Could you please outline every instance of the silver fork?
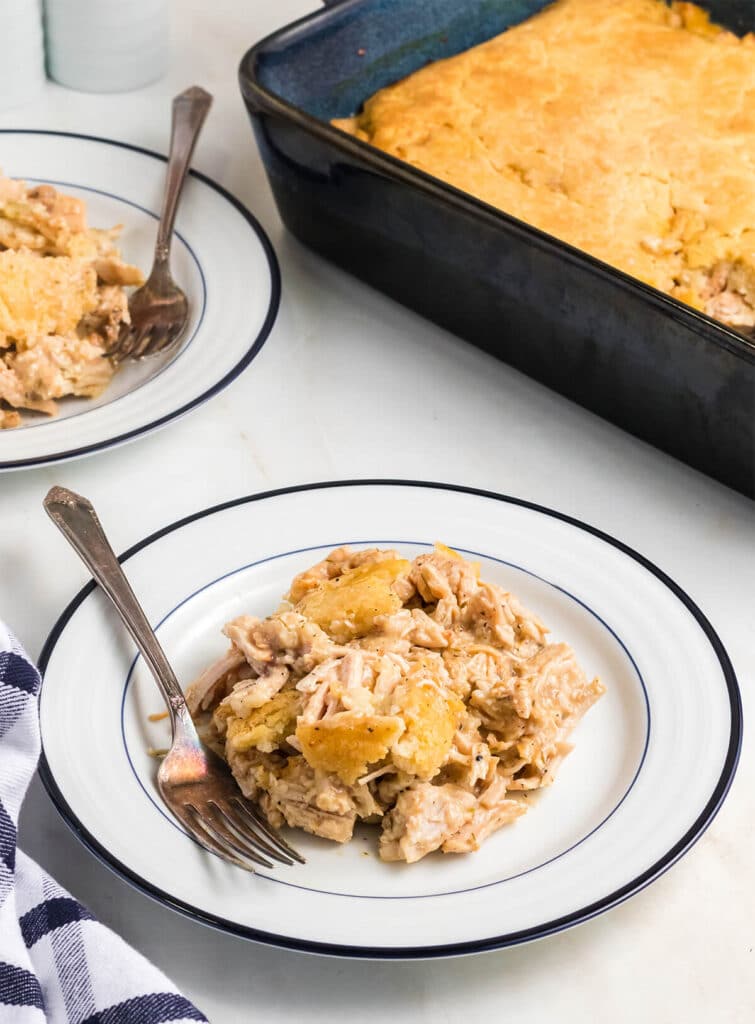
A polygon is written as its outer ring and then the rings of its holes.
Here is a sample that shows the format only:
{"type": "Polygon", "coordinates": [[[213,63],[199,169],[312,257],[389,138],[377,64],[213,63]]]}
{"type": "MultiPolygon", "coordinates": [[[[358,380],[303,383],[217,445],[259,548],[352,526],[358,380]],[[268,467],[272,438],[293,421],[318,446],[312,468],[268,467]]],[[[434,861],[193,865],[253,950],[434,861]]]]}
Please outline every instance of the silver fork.
{"type": "Polygon", "coordinates": [[[257,807],[243,797],[226,764],[200,740],[177,679],[109,543],[92,504],[85,498],[63,487],[54,486],[43,501],[47,513],[79,555],[115,608],[149,667],[168,707],[172,730],[172,745],[160,765],[157,776],[158,787],[164,802],[193,838],[205,849],[240,867],[253,871],[255,865],[273,868],[272,860],[288,865],[305,860],[267,822],[257,807]]]}
{"type": "Polygon", "coordinates": [[[199,133],[212,102],[212,96],[200,87],[194,85],[173,99],[171,139],[162,208],[158,227],[153,266],[147,282],[130,296],[128,305],[131,323],[124,325],[108,354],[117,364],[128,358],[140,358],[164,351],[179,339],[188,322],[189,306],[186,295],[173,280],[169,269],[170,247],[178,202],[199,133]]]}

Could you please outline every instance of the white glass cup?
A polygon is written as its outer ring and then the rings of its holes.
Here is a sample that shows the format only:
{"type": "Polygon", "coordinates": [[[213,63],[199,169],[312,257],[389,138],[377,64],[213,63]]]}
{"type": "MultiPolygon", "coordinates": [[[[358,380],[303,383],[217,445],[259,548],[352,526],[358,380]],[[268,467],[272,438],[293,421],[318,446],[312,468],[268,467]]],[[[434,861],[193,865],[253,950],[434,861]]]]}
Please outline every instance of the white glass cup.
{"type": "Polygon", "coordinates": [[[168,53],[168,0],[45,0],[45,22],[48,75],[58,83],[80,91],[97,92],[118,92],[139,88],[161,77],[166,70],[168,53]]]}

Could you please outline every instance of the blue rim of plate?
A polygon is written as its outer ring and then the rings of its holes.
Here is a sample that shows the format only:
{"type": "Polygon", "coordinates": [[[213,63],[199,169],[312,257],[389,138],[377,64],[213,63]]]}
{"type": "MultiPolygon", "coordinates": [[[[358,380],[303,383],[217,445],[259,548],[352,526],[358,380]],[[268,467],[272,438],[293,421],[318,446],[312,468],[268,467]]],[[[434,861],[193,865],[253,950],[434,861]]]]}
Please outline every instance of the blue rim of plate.
{"type": "MultiPolygon", "coordinates": [[[[259,240],[266,258],[270,277],[270,295],[267,312],[258,333],[240,360],[219,380],[189,402],[162,416],[118,435],[70,450],[15,460],[0,461],[0,470],[15,470],[53,464],[92,454],[123,444],[154,431],[198,407],[223,390],[247,368],[265,343],[276,320],[280,301],[281,283],[278,261],[269,238],[257,219],[238,199],[213,179],[199,171],[191,169],[188,174],[215,191],[241,214],[259,240]]],[[[127,149],[167,164],[167,157],[153,150],[127,142],[89,134],[45,129],[0,129],[0,135],[28,135],[70,138],[127,149]]]]}
{"type": "MultiPolygon", "coordinates": [[[[710,825],[728,793],[737,768],[742,743],[743,721],[741,697],[734,668],[713,626],[686,592],[651,561],[610,535],[578,519],[529,501],[477,488],[436,482],[393,479],[354,479],[291,486],[241,497],[206,508],[167,525],[126,550],[119,558],[122,563],[161,538],[196,521],[231,508],[288,494],[337,488],[378,486],[424,488],[468,494],[525,508],[580,529],[626,554],[666,586],[691,614],[710,643],[720,665],[729,700],[731,723],[728,746],[721,774],[711,796],[693,824],[667,852],[650,867],[612,893],[565,916],[530,928],[478,940],[416,947],[374,947],[311,941],[282,936],[239,924],[191,906],[151,884],[118,860],[90,834],[70,807],[56,783],[42,747],[38,771],[53,804],[76,836],[100,861],[145,895],[193,920],[233,935],[292,950],[359,959],[388,960],[430,959],[471,954],[509,947],[549,936],[586,921],[624,902],[661,876],[694,845],[710,825]]],[[[45,643],[39,659],[39,669],[43,676],[57,641],[76,610],[97,586],[92,580],[79,591],[56,622],[45,643]]]]}

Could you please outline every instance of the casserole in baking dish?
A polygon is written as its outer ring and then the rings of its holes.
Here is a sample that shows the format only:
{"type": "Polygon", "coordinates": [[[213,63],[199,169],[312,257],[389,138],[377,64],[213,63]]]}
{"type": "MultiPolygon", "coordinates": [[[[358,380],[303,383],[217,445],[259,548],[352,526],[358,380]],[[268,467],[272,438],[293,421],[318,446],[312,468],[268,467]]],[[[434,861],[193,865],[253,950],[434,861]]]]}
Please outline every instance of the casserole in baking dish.
{"type": "Polygon", "coordinates": [[[538,15],[457,56],[431,64],[368,98],[358,116],[334,121],[335,126],[592,255],[732,326],[755,327],[755,33],[740,37],[712,23],[704,10],[693,3],[653,0],[557,0],[538,15]]]}
{"type": "MultiPolygon", "coordinates": [[[[368,98],[431,61],[463,52],[548,7],[546,0],[473,0],[461,10],[452,0],[346,0],[329,10],[318,12],[259,43],[242,60],[239,80],[283,222],[306,244],[416,310],[614,422],[745,493],[755,494],[755,345],[746,328],[729,327],[681,301],[391,155],[334,128],[329,121],[354,115],[368,98]]],[[[740,35],[755,28],[755,7],[722,0],[702,4],[713,19],[740,35]]]]}

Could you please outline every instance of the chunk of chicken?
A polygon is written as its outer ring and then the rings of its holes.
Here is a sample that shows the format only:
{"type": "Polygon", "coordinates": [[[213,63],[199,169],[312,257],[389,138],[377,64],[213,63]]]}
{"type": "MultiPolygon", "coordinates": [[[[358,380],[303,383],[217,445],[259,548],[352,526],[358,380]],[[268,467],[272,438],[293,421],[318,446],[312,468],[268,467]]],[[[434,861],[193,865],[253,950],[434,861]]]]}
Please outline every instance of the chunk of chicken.
{"type": "Polygon", "coordinates": [[[267,792],[261,798],[261,806],[274,826],[279,827],[284,823],[337,842],[346,842],[351,838],[357,815],[357,806],[347,787],[337,779],[315,771],[301,756],[290,758],[287,766],[277,774],[270,773],[266,783],[267,792]]]}
{"type": "Polygon", "coordinates": [[[244,654],[237,648],[232,646],[224,656],[211,664],[187,688],[185,693],[187,704],[191,713],[195,714],[202,710],[207,710],[215,700],[222,699],[217,693],[218,687],[226,681],[230,673],[245,663],[244,654]]]}
{"type": "Polygon", "coordinates": [[[295,611],[286,611],[262,620],[249,616],[241,616],[226,624],[223,631],[235,647],[241,651],[248,662],[259,675],[264,675],[271,667],[288,666],[297,674],[305,674],[339,650],[319,626],[295,611]]]}
{"type": "Polygon", "coordinates": [[[101,393],[110,381],[114,371],[112,363],[107,359],[99,342],[87,338],[71,339],[50,335],[36,340],[34,345],[21,351],[7,353],[0,362],[0,398],[17,407],[52,413],[56,411],[55,399],[70,395],[93,397],[101,393]]]}
{"type": "Polygon", "coordinates": [[[456,833],[444,841],[442,847],[443,853],[465,853],[478,849],[491,834],[525,813],[526,809],[525,801],[507,798],[506,794],[507,786],[506,780],[501,776],[495,776],[494,781],[479,797],[473,814],[456,833]]]}
{"type": "Polygon", "coordinates": [[[405,861],[412,864],[440,847],[463,827],[466,822],[472,819],[476,806],[475,797],[465,789],[452,784],[438,785],[424,782],[400,793],[394,807],[385,818],[379,846],[380,858],[386,861],[405,861]]]}

